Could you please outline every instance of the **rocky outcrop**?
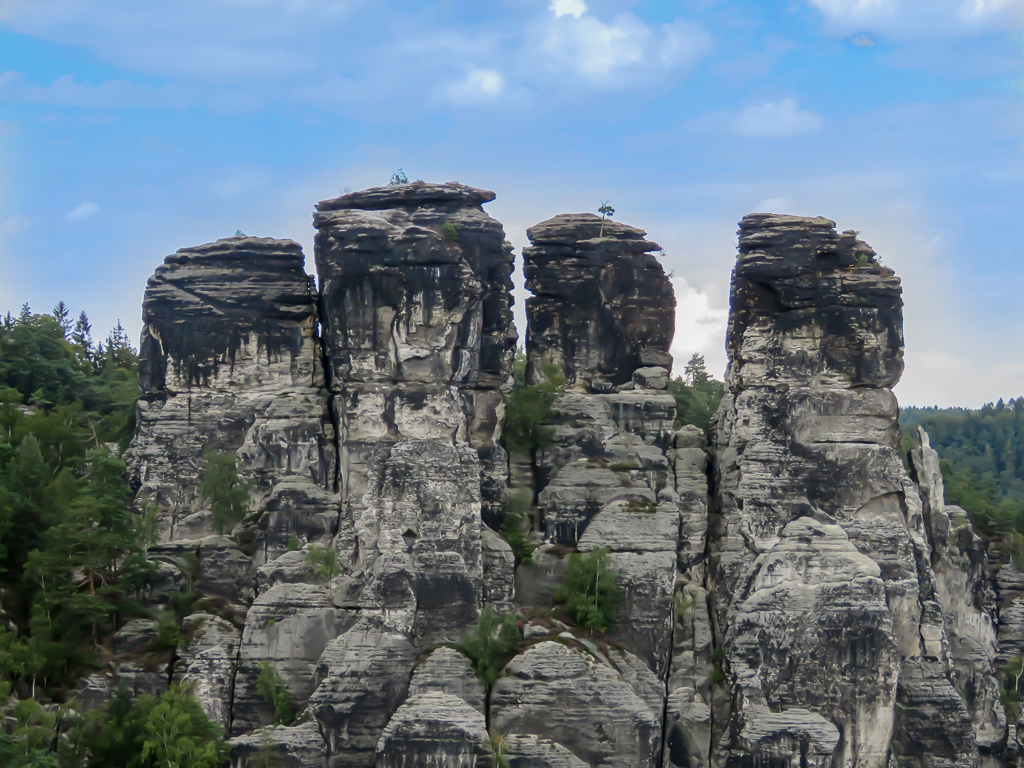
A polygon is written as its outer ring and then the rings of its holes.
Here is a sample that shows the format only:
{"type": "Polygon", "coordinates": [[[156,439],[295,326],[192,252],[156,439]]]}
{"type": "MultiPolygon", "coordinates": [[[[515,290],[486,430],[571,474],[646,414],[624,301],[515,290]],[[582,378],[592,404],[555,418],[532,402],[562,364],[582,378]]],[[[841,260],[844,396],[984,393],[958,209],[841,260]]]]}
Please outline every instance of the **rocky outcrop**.
{"type": "Polygon", "coordinates": [[[755,214],[741,221],[739,258],[733,275],[726,394],[717,417],[715,496],[718,513],[709,532],[714,616],[732,700],[731,731],[716,752],[735,760],[804,760],[806,764],[871,766],[906,765],[967,765],[978,745],[950,666],[930,660],[949,643],[945,620],[981,627],[980,616],[957,621],[950,612],[967,612],[942,599],[931,567],[943,554],[926,551],[932,537],[916,488],[908,481],[897,451],[897,404],[891,390],[903,370],[900,281],[853,232],[837,233],[829,220],[755,214]],[[923,712],[930,706],[943,713],[942,739],[923,712]]]}
{"type": "Polygon", "coordinates": [[[675,295],[652,251],[661,251],[660,246],[644,239],[645,231],[590,214],[562,214],[527,229],[531,245],[523,250],[526,286],[534,295],[527,300],[529,327],[526,350],[530,360],[530,378],[537,382],[543,374],[542,362],[556,364],[564,371],[570,386],[582,384],[592,391],[610,391],[633,380],[635,373],[666,383],[672,360],[668,353],[674,330],[675,295]],[[660,373],[655,368],[667,369],[660,373]]]}
{"type": "Polygon", "coordinates": [[[923,432],[908,475],[899,456],[894,387],[902,371],[901,286],[868,245],[826,219],[754,214],[743,219],[732,289],[726,391],[707,443],[703,429],[679,425],[669,383],[675,303],[672,287],[642,230],[587,214],[557,216],[531,228],[523,264],[529,290],[526,380],[555,394],[538,443],[507,457],[501,441],[516,338],[511,322],[511,250],[500,224],[482,210],[494,194],[462,185],[416,183],[347,194],[316,206],[317,291],[293,242],[240,237],[179,251],[158,268],[146,290],[137,433],[128,457],[138,513],[156,515],[152,601],[187,608],[179,647],[169,648],[151,619],[130,621],[114,638],[112,669],[90,676],[73,695],[84,707],[96,704],[121,682],[140,695],[188,681],[208,715],[228,730],[234,768],[273,764],[298,768],[525,768],[697,768],[758,766],[824,768],[996,767],[1016,759],[1017,723],[1001,707],[998,671],[1024,648],[1024,575],[975,533],[962,510],[946,504],[938,458],[923,432]],[[605,550],[623,598],[613,626],[605,633],[583,631],[552,606],[572,554],[605,550]],[[489,686],[459,642],[487,605],[517,621],[505,667],[489,686]],[[231,456],[249,501],[245,519],[220,531],[200,487],[217,455],[231,456]],[[517,507],[526,507],[534,563],[502,527],[517,507]],[[282,726],[264,689],[268,683],[286,688],[296,718],[282,726]]]}
{"type": "Polygon", "coordinates": [[[624,606],[613,636],[646,661],[659,676],[666,672],[670,651],[680,513],[671,452],[674,442],[675,399],[664,391],[671,359],[668,353],[674,327],[675,296],[660,264],[650,253],[660,247],[644,238],[644,231],[587,214],[557,216],[527,230],[532,244],[523,251],[527,286],[535,295],[528,299],[527,379],[539,380],[548,375],[547,366],[554,366],[565,378],[566,389],[554,402],[550,444],[535,452],[533,470],[538,506],[537,523],[548,542],[586,552],[606,547],[624,593],[624,606]]]}
{"type": "Polygon", "coordinates": [[[136,436],[127,459],[139,509],[156,508],[161,541],[199,540],[215,532],[207,501],[198,493],[210,450],[235,457],[239,475],[250,484],[250,508],[255,522],[250,549],[258,564],[284,552],[291,537],[304,541],[329,540],[336,524],[335,473],[332,428],[320,390],[324,383],[317,336],[316,292],[312,279],[304,273],[302,249],[295,242],[261,238],[237,237],[182,250],[167,258],[148,282],[143,307],[143,330],[140,357],[140,385],[144,393],[138,405],[136,436]]]}
{"type": "Polygon", "coordinates": [[[529,734],[559,744],[589,765],[619,768],[653,768],[656,764],[660,727],[660,712],[654,711],[618,671],[587,653],[570,648],[558,642],[546,641],[531,647],[508,664],[502,677],[495,685],[491,698],[491,726],[501,734],[529,734]]]}

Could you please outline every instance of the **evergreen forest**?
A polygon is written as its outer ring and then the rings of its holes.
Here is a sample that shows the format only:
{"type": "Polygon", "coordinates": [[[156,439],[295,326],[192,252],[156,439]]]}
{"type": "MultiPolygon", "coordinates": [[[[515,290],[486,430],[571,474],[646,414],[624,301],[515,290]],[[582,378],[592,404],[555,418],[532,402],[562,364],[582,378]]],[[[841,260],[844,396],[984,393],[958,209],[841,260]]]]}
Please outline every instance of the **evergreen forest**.
{"type": "MultiPolygon", "coordinates": [[[[132,516],[122,454],[133,434],[139,360],[120,323],[100,343],[93,342],[91,325],[84,311],[74,319],[63,301],[49,314],[34,314],[26,304],[19,315],[0,318],[0,716],[0,766],[7,768],[209,768],[223,763],[226,754],[220,729],[208,719],[188,687],[173,687],[161,696],[137,695],[121,687],[104,710],[76,711],[73,694],[85,677],[115,660],[113,638],[116,631],[132,618],[164,619],[143,606],[144,591],[154,571],[145,550],[152,537],[144,516],[132,516]]],[[[153,647],[153,654],[170,654],[168,648],[153,647]]]]}
{"type": "Polygon", "coordinates": [[[1008,545],[1016,556],[1024,554],[1024,414],[1024,396],[1004,402],[990,403],[977,410],[958,408],[902,408],[900,416],[901,448],[904,455],[918,443],[917,427],[921,427],[928,433],[930,444],[940,455],[947,503],[961,506],[969,515],[979,533],[986,537],[1008,545]]]}

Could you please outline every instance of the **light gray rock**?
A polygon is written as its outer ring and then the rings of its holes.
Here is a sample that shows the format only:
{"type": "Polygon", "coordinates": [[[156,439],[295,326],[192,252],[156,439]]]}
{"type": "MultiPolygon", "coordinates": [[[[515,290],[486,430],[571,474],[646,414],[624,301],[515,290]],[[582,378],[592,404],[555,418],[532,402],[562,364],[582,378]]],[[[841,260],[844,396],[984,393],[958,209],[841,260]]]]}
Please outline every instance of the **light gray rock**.
{"type": "Polygon", "coordinates": [[[281,676],[292,698],[293,706],[300,712],[316,687],[315,671],[328,644],[354,623],[353,611],[335,608],[324,586],[304,584],[278,584],[259,596],[248,613],[242,637],[234,693],[232,733],[237,734],[273,723],[273,706],[257,693],[257,683],[263,663],[270,663],[281,676]]]}
{"type": "Polygon", "coordinates": [[[636,387],[659,390],[663,390],[667,388],[669,381],[669,372],[666,368],[660,367],[642,367],[635,370],[633,374],[633,382],[636,387]]]}
{"type": "Polygon", "coordinates": [[[531,734],[522,735],[512,734],[502,738],[503,751],[510,768],[588,768],[588,764],[557,743],[531,734]]]}
{"type": "Polygon", "coordinates": [[[740,253],[733,276],[725,395],[715,421],[715,505],[708,534],[716,625],[724,642],[724,670],[734,701],[728,749],[732,760],[768,761],[797,755],[797,742],[803,743],[810,763],[887,767],[891,735],[898,729],[923,762],[948,752],[948,746],[912,731],[920,722],[897,722],[906,713],[896,706],[896,683],[931,648],[944,646],[942,619],[930,621],[924,607],[933,587],[915,510],[921,506],[897,453],[897,405],[891,391],[903,370],[901,287],[897,278],[853,232],[837,233],[829,220],[752,213],[740,223],[740,253]],[[775,736],[774,718],[798,711],[802,735],[775,736]],[[815,722],[823,717],[833,734],[825,738],[815,722]],[[752,735],[753,724],[764,722],[764,735],[752,735]]]}
{"type": "Polygon", "coordinates": [[[321,657],[316,670],[318,685],[309,702],[309,711],[316,720],[327,742],[331,759],[330,768],[361,768],[374,765],[376,748],[386,725],[407,696],[416,653],[406,634],[389,627],[378,617],[364,616],[347,632],[330,642],[321,657]]]}
{"type": "Polygon", "coordinates": [[[462,698],[441,692],[433,691],[411,696],[400,706],[385,728],[376,749],[376,768],[406,768],[410,766],[442,766],[446,768],[493,768],[492,753],[483,714],[466,703],[462,698]]]}
{"type": "Polygon", "coordinates": [[[241,632],[226,620],[205,614],[194,614],[184,618],[183,629],[189,640],[184,646],[179,646],[174,665],[173,681],[177,683],[185,682],[193,685],[195,696],[210,719],[226,729],[230,723],[234,683],[241,638],[241,632]]]}
{"type": "Polygon", "coordinates": [[[487,691],[477,676],[469,659],[461,653],[451,648],[442,647],[433,651],[414,669],[409,689],[409,697],[430,692],[439,692],[459,697],[482,714],[485,714],[487,691]]]}
{"type": "Polygon", "coordinates": [[[511,661],[492,689],[490,707],[492,728],[505,736],[531,734],[560,744],[587,764],[621,768],[642,768],[656,765],[662,714],[651,709],[619,672],[590,655],[553,641],[546,641],[530,647],[511,661]]]}
{"type": "Polygon", "coordinates": [[[326,745],[315,722],[309,721],[295,726],[271,726],[262,728],[252,734],[234,738],[228,742],[231,752],[231,768],[265,768],[269,765],[275,768],[327,768],[327,756],[326,745]]]}
{"type": "Polygon", "coordinates": [[[213,533],[211,516],[197,489],[205,471],[205,450],[234,453],[240,476],[251,484],[251,508],[258,527],[254,534],[261,561],[282,553],[291,534],[304,539],[329,536],[337,518],[337,500],[333,497],[334,457],[328,447],[334,435],[320,391],[323,381],[316,330],[317,324],[315,288],[303,269],[303,255],[297,242],[259,238],[236,237],[181,250],[166,259],[149,281],[143,305],[144,324],[140,354],[140,385],[144,393],[138,405],[136,436],[126,458],[138,508],[157,507],[162,541],[200,539],[213,533]]]}

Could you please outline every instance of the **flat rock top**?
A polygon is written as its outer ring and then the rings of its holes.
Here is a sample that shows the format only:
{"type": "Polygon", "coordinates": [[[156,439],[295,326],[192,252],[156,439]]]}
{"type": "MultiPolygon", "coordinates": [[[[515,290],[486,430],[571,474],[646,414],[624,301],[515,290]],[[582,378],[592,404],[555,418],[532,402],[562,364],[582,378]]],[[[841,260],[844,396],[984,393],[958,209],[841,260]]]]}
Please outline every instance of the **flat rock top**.
{"type": "Polygon", "coordinates": [[[296,258],[301,266],[303,258],[300,243],[290,240],[244,236],[234,236],[199,245],[179,249],[176,253],[164,259],[166,264],[177,264],[206,259],[215,260],[225,257],[234,257],[245,254],[256,256],[276,255],[286,257],[291,256],[296,258]]]}
{"type": "Polygon", "coordinates": [[[494,192],[452,182],[438,184],[419,181],[413,183],[400,185],[375,187],[343,195],[339,197],[319,202],[316,206],[317,212],[324,212],[348,209],[377,210],[391,208],[416,206],[428,202],[460,203],[466,206],[478,206],[497,198],[494,192]]]}
{"type": "MultiPolygon", "coordinates": [[[[573,244],[579,241],[594,240],[601,236],[603,222],[603,239],[643,241],[647,232],[643,230],[611,220],[603,220],[599,215],[588,213],[561,214],[530,227],[526,233],[533,244],[573,244]]],[[[645,250],[658,250],[659,246],[650,242],[651,247],[645,250]]]]}
{"type": "Polygon", "coordinates": [[[744,216],[738,225],[741,231],[752,229],[773,228],[799,228],[822,229],[834,229],[836,225],[835,221],[822,217],[805,217],[792,215],[754,212],[744,216]]]}

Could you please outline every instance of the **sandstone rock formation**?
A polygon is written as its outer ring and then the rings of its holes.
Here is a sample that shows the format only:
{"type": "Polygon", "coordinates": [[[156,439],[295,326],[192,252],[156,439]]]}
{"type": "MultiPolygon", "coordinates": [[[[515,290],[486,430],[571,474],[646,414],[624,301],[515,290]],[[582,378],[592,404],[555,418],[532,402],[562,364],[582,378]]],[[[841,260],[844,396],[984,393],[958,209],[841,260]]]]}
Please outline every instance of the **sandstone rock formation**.
{"type": "Polygon", "coordinates": [[[121,681],[140,694],[191,681],[207,714],[230,732],[234,768],[273,764],[298,768],[453,768],[952,767],[1012,765],[1018,753],[1016,711],[1008,719],[1000,700],[999,670],[1024,649],[1024,575],[977,536],[962,511],[946,504],[938,458],[924,434],[906,472],[898,451],[896,384],[902,371],[901,286],[865,243],[826,220],[754,213],[743,220],[732,288],[726,392],[710,433],[678,424],[669,382],[676,299],[645,232],[588,214],[560,215],[531,228],[523,264],[528,286],[527,383],[550,382],[555,393],[541,443],[507,456],[501,440],[516,341],[511,319],[511,250],[500,225],[481,208],[494,194],[462,185],[417,183],[357,192],[320,203],[315,214],[317,290],[295,242],[239,237],[177,252],[151,278],[145,299],[138,427],[128,458],[139,514],[155,511],[160,537],[149,553],[161,566],[150,599],[188,608],[179,648],[158,650],[156,622],[133,620],[115,637],[116,664],[84,682],[75,695],[84,702],[102,699],[121,681]],[[570,554],[606,550],[623,598],[614,626],[604,633],[586,632],[552,606],[570,554]],[[199,487],[213,453],[232,456],[249,495],[249,514],[234,529],[218,532],[199,487]],[[488,605],[516,616],[516,640],[491,684],[481,678],[460,640],[488,605]],[[527,508],[534,563],[519,562],[503,531],[511,491],[527,508]],[[297,718],[283,725],[258,682],[268,674],[286,689],[297,718]]]}
{"type": "MultiPolygon", "coordinates": [[[[955,686],[949,655],[949,628],[977,628],[973,641],[987,622],[960,604],[967,596],[943,599],[932,568],[942,563],[944,543],[937,550],[930,511],[921,516],[918,492],[908,480],[897,451],[897,405],[891,390],[902,372],[902,324],[899,280],[853,232],[837,233],[831,220],[755,214],[740,222],[740,254],[733,276],[726,395],[718,414],[714,495],[718,512],[709,536],[713,612],[732,703],[729,731],[713,734],[712,759],[860,766],[975,764],[980,739],[1001,716],[992,695],[982,695],[973,718],[955,686]],[[943,713],[938,729],[932,712],[943,713]]],[[[973,655],[964,651],[963,677],[990,673],[977,657],[992,655],[977,644],[973,655]]],[[[973,576],[948,574],[959,590],[973,576]]]]}

